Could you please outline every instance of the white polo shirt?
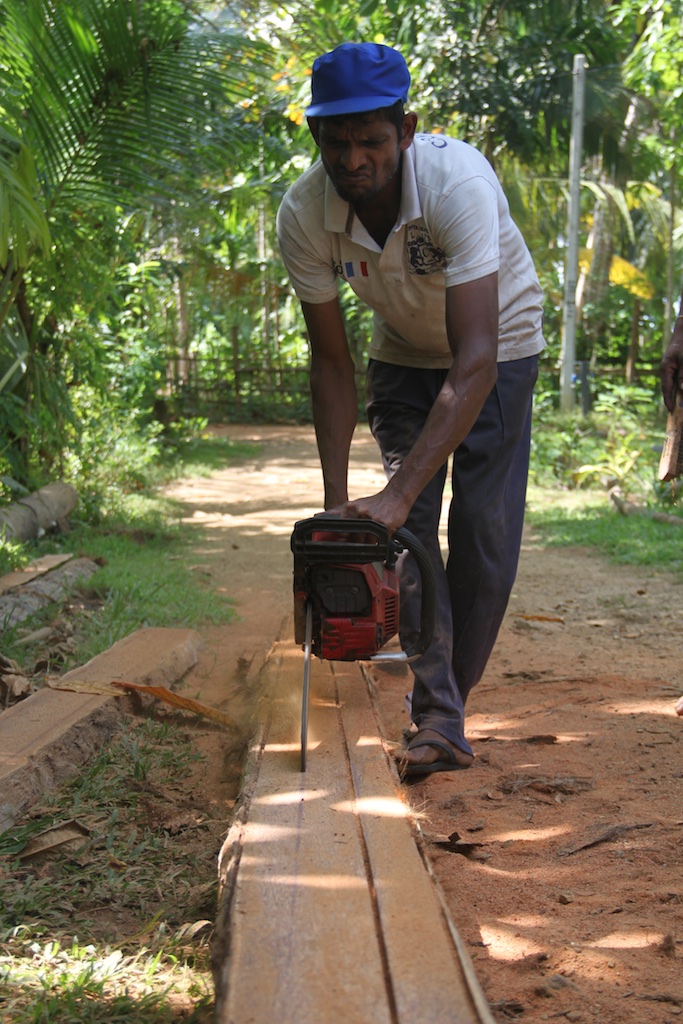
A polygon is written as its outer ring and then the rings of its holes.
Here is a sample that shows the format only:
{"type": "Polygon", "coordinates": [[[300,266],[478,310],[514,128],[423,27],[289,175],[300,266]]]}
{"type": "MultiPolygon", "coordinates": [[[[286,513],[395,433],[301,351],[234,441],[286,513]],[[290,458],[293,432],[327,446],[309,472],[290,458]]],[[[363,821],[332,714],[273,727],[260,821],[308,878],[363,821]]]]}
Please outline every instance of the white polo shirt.
{"type": "Polygon", "coordinates": [[[499,304],[499,361],[508,361],[539,353],[545,346],[542,331],[542,294],[530,254],[510,214],[508,203],[493,169],[483,155],[466,143],[439,135],[419,134],[404,155],[402,166],[402,199],[398,220],[383,249],[373,240],[348,203],[338,196],[319,160],[286,192],[278,213],[278,234],[283,259],[298,298],[309,303],[322,303],[337,297],[339,280],[343,279],[374,312],[374,325],[369,354],[372,358],[405,366],[447,368],[453,363],[446,332],[445,289],[498,272],[499,304]]]}

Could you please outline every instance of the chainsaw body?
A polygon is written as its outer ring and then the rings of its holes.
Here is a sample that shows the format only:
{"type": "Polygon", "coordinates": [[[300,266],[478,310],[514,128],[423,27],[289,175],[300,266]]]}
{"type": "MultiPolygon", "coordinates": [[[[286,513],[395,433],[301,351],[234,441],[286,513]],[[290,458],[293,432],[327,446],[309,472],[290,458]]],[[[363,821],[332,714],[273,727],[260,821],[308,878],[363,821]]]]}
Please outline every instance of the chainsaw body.
{"type": "Polygon", "coordinates": [[[322,516],[302,521],[295,525],[291,544],[294,557],[294,585],[295,641],[303,646],[306,641],[306,620],[309,606],[312,614],[311,653],[324,660],[412,660],[424,652],[431,641],[434,621],[434,576],[432,564],[423,547],[409,531],[402,529],[389,538],[385,527],[373,521],[342,519],[322,516]],[[407,548],[416,558],[422,579],[422,608],[420,634],[409,650],[398,653],[381,653],[383,646],[398,633],[400,605],[399,583],[395,568],[397,556],[407,548]]]}
{"type": "Polygon", "coordinates": [[[303,646],[305,639],[305,608],[309,599],[314,609],[312,653],[324,660],[354,661],[371,659],[398,631],[399,594],[397,574],[380,561],[361,565],[341,563],[328,565],[320,564],[310,566],[306,588],[295,595],[295,641],[303,646]]]}
{"type": "Polygon", "coordinates": [[[435,609],[435,578],[432,563],[424,548],[408,530],[399,529],[390,539],[385,526],[370,520],[353,520],[323,515],[296,523],[291,540],[294,563],[294,593],[295,641],[304,647],[304,663],[301,731],[301,772],[306,769],[310,666],[312,654],[324,660],[412,661],[427,650],[433,634],[435,609]],[[398,633],[400,604],[399,582],[395,569],[397,556],[406,549],[412,553],[418,565],[422,581],[421,617],[419,635],[406,651],[386,652],[381,648],[398,633]]]}

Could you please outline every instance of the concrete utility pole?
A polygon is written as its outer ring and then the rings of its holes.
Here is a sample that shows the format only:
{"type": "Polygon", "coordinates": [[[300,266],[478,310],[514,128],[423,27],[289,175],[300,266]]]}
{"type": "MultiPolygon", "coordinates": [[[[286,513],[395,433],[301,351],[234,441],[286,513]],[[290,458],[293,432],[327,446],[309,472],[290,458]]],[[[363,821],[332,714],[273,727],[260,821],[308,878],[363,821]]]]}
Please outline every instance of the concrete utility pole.
{"type": "Polygon", "coordinates": [[[560,407],[563,412],[571,411],[574,406],[574,395],[572,389],[572,376],[575,364],[576,342],[576,295],[578,271],[580,201],[580,179],[585,101],[585,55],[579,54],[574,56],[573,69],[572,116],[569,163],[569,193],[563,327],[560,367],[560,407]]]}

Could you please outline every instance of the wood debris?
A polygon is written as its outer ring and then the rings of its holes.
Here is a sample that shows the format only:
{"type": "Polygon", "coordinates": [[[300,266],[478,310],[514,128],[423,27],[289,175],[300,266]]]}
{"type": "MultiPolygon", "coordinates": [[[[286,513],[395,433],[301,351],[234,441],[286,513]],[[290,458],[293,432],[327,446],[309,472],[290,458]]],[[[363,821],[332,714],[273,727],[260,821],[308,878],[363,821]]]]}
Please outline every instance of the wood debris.
{"type": "Polygon", "coordinates": [[[613,825],[595,837],[570,848],[566,848],[558,852],[558,856],[569,856],[581,851],[595,846],[605,842],[610,842],[618,838],[630,831],[649,828],[653,826],[654,822],[648,822],[644,823],[622,824],[613,825]]]}
{"type": "Polygon", "coordinates": [[[239,729],[234,719],[218,709],[206,705],[192,699],[173,692],[164,687],[156,686],[147,686],[128,682],[112,681],[112,685],[129,691],[146,695],[162,701],[169,705],[201,716],[217,722],[226,728],[239,729]]]}
{"type": "Polygon", "coordinates": [[[67,592],[81,581],[86,580],[96,572],[99,566],[95,560],[87,558],[72,558],[64,564],[36,577],[19,587],[0,595],[0,619],[6,628],[16,625],[42,609],[62,599],[67,592]]]}
{"type": "Polygon", "coordinates": [[[594,789],[594,779],[586,777],[562,776],[551,777],[540,775],[532,775],[521,773],[514,773],[503,777],[498,782],[498,787],[503,793],[512,794],[524,789],[531,789],[542,793],[570,795],[594,789]]]}
{"type": "Polygon", "coordinates": [[[638,1000],[651,1001],[671,1004],[675,1006],[683,1006],[683,995],[676,996],[662,993],[664,994],[647,994],[635,996],[638,1000]]]}
{"type": "Polygon", "coordinates": [[[0,653],[0,700],[5,707],[28,695],[32,690],[31,681],[16,662],[0,653]]]}
{"type": "Polygon", "coordinates": [[[82,845],[84,841],[90,834],[91,829],[74,819],[52,826],[31,839],[18,854],[19,859],[23,861],[30,861],[47,856],[57,851],[71,850],[82,845]]]}
{"type": "Polygon", "coordinates": [[[487,844],[480,842],[475,842],[462,839],[457,831],[450,834],[447,838],[438,836],[428,837],[431,845],[447,851],[460,854],[468,857],[477,856],[478,852],[487,844]]]}
{"type": "Polygon", "coordinates": [[[516,1000],[507,1000],[503,999],[490,1004],[491,1008],[504,1017],[513,1018],[524,1014],[525,1010],[525,1005],[516,1000]]]}
{"type": "Polygon", "coordinates": [[[528,614],[516,613],[515,618],[527,621],[533,621],[557,623],[563,624],[565,621],[564,617],[560,616],[555,616],[543,614],[528,614]]]}
{"type": "Polygon", "coordinates": [[[624,515],[638,515],[646,517],[658,522],[666,523],[670,525],[679,526],[683,526],[683,520],[680,516],[656,511],[642,506],[636,505],[626,500],[619,488],[615,486],[609,493],[609,497],[620,513],[624,515]]]}

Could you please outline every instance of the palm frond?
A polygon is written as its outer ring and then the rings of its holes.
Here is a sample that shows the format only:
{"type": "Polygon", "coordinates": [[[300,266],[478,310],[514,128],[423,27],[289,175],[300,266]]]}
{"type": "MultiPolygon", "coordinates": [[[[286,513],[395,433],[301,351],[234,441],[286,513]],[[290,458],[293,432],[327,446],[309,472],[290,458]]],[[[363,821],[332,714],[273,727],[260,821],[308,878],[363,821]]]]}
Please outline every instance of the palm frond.
{"type": "Polygon", "coordinates": [[[201,165],[228,163],[240,149],[239,101],[247,97],[263,60],[251,42],[230,32],[197,30],[182,3],[126,0],[74,0],[69,4],[45,0],[8,0],[9,20],[1,44],[16,81],[22,81],[21,120],[25,139],[33,150],[47,208],[53,210],[63,195],[80,193],[83,189],[119,203],[174,191],[201,165]],[[34,72],[26,75],[27,64],[34,72]]]}
{"type": "Polygon", "coordinates": [[[0,346],[0,393],[23,375],[26,369],[29,346],[25,331],[20,320],[11,322],[5,321],[0,327],[0,338],[2,342],[0,346]]]}
{"type": "Polygon", "coordinates": [[[14,256],[15,264],[21,267],[26,266],[32,246],[37,246],[46,254],[50,247],[50,233],[48,223],[38,197],[38,187],[35,167],[31,151],[23,142],[4,128],[0,128],[0,266],[7,266],[10,250],[14,256]]]}

